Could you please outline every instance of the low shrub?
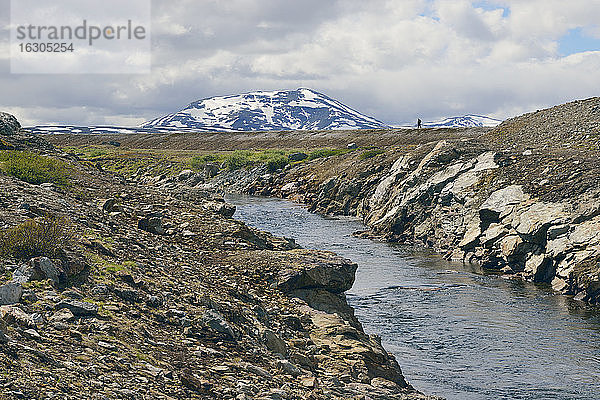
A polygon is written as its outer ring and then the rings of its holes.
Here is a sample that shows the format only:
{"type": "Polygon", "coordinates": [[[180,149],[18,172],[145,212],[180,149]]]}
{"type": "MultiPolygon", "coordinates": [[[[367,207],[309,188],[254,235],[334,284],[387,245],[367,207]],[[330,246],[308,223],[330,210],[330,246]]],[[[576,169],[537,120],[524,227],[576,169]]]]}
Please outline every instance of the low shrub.
{"type": "Polygon", "coordinates": [[[275,155],[266,162],[267,167],[270,172],[274,172],[278,170],[283,168],[290,163],[289,158],[283,155],[275,155]]]}
{"type": "Polygon", "coordinates": [[[360,155],[360,159],[363,160],[367,159],[372,158],[380,154],[386,153],[385,152],[385,150],[379,149],[371,149],[365,151],[360,155]]]}
{"type": "Polygon", "coordinates": [[[35,184],[48,183],[52,183],[60,185],[67,185],[69,182],[69,176],[71,172],[68,164],[61,160],[56,159],[39,155],[35,153],[24,151],[0,151],[0,170],[7,175],[13,176],[23,181],[35,184]]]}
{"type": "Polygon", "coordinates": [[[203,168],[208,163],[217,162],[221,161],[219,155],[213,154],[205,154],[207,155],[202,155],[193,157],[190,161],[189,164],[191,168],[195,170],[199,170],[203,168]]]}
{"type": "Polygon", "coordinates": [[[251,152],[244,150],[237,150],[225,156],[225,167],[231,171],[240,169],[250,165],[253,163],[251,159],[251,152]]]}
{"type": "Polygon", "coordinates": [[[38,256],[55,257],[59,249],[68,243],[70,239],[66,229],[66,222],[65,218],[48,216],[37,220],[29,220],[15,227],[0,231],[0,256],[7,256],[19,259],[27,259],[38,256]]]}

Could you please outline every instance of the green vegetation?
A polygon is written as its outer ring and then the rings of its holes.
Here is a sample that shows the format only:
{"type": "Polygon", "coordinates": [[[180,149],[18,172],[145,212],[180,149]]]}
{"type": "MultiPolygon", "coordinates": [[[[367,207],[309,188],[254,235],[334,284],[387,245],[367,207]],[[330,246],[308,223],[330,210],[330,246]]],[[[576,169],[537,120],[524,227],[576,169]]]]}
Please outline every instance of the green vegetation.
{"type": "Polygon", "coordinates": [[[52,183],[59,185],[68,185],[70,180],[69,177],[71,170],[67,163],[63,161],[39,155],[35,153],[22,151],[14,151],[0,151],[0,170],[6,174],[33,184],[52,183]]]}
{"type": "Polygon", "coordinates": [[[365,151],[360,155],[360,159],[363,160],[367,159],[372,158],[380,154],[386,153],[385,152],[385,150],[379,149],[371,149],[365,151]]]}
{"type": "Polygon", "coordinates": [[[61,217],[45,217],[39,220],[29,220],[15,227],[0,232],[0,256],[8,256],[20,259],[26,259],[38,256],[45,256],[52,257],[56,256],[58,250],[71,240],[65,228],[65,219],[61,217]]]}
{"type": "Polygon", "coordinates": [[[64,147],[64,151],[97,163],[107,170],[116,172],[126,177],[135,178],[143,174],[154,176],[172,176],[187,168],[200,171],[209,163],[217,164],[221,168],[232,171],[261,165],[265,165],[271,173],[284,168],[289,164],[294,164],[325,157],[340,155],[353,151],[349,149],[333,149],[329,148],[317,149],[309,153],[306,160],[294,162],[288,159],[290,154],[298,152],[298,149],[274,149],[252,150],[219,151],[212,153],[199,154],[186,150],[166,150],[115,148],[103,146],[84,146],[80,147],[64,147]]]}
{"type": "Polygon", "coordinates": [[[205,154],[207,155],[196,156],[191,159],[189,163],[190,167],[193,169],[197,170],[201,169],[208,163],[218,162],[221,161],[219,155],[213,154],[205,154]]]}
{"type": "Polygon", "coordinates": [[[266,165],[271,172],[281,169],[290,163],[288,155],[294,151],[284,150],[276,150],[268,149],[266,150],[251,151],[249,150],[238,150],[230,152],[224,152],[212,154],[207,154],[193,157],[189,164],[191,168],[198,170],[202,168],[208,163],[216,163],[222,165],[227,169],[231,171],[258,165],[266,165]]]}

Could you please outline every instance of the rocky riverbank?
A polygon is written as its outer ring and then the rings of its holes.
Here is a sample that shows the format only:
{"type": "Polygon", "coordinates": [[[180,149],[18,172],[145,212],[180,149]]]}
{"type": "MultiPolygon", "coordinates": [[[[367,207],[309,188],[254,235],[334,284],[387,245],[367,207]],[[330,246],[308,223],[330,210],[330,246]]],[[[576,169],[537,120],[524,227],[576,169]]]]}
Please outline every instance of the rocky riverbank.
{"type": "Polygon", "coordinates": [[[377,337],[366,335],[342,293],[353,284],[356,265],[331,253],[298,248],[295,243],[251,228],[232,218],[235,209],[213,192],[195,184],[204,179],[189,171],[151,186],[104,170],[102,166],[59,151],[42,139],[26,135],[11,116],[0,114],[0,355],[0,398],[15,399],[193,399],[427,399],[407,384],[395,359],[385,351],[377,337]],[[48,168],[42,171],[26,167],[29,156],[48,168]]]}
{"type": "Polygon", "coordinates": [[[514,278],[550,284],[555,290],[593,304],[600,303],[600,98],[592,98],[536,112],[506,121],[496,129],[479,134],[430,140],[432,132],[412,132],[414,140],[399,142],[374,157],[365,157],[365,150],[294,165],[279,173],[269,173],[264,167],[224,173],[215,178],[213,184],[224,189],[253,194],[284,197],[307,204],[311,210],[327,214],[353,215],[362,218],[370,229],[361,235],[408,243],[419,243],[433,248],[449,259],[477,264],[514,278]]]}

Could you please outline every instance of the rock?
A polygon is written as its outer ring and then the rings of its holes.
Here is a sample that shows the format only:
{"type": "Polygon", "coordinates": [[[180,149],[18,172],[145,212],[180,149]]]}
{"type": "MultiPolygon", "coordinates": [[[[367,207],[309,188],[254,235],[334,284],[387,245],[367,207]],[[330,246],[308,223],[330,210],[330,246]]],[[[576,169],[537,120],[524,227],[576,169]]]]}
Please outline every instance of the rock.
{"type": "Polygon", "coordinates": [[[557,259],[563,257],[565,253],[573,248],[573,246],[567,237],[562,237],[554,240],[549,240],[546,244],[546,254],[551,257],[557,259]]]}
{"type": "Polygon", "coordinates": [[[288,353],[287,346],[285,342],[276,334],[270,330],[265,330],[262,335],[263,342],[270,351],[277,353],[283,356],[283,357],[287,357],[288,353]]]}
{"type": "Polygon", "coordinates": [[[42,340],[42,336],[34,329],[27,329],[23,331],[24,335],[31,339],[38,341],[42,340]]]}
{"type": "Polygon", "coordinates": [[[301,375],[301,370],[289,361],[287,360],[277,360],[276,364],[278,369],[282,371],[287,374],[291,375],[295,377],[301,375]]]}
{"type": "Polygon", "coordinates": [[[114,290],[115,295],[125,301],[133,303],[137,301],[138,301],[138,293],[137,291],[132,289],[115,287],[114,290]]]}
{"type": "Polygon", "coordinates": [[[578,301],[585,301],[587,297],[588,297],[586,292],[584,291],[582,291],[573,297],[573,300],[578,301]]]}
{"type": "Polygon", "coordinates": [[[36,291],[30,290],[32,289],[28,289],[23,291],[23,293],[21,297],[21,301],[28,303],[34,303],[38,301],[38,298],[35,292],[36,291]]]}
{"type": "Polygon", "coordinates": [[[75,316],[74,315],[69,309],[65,308],[64,308],[57,311],[49,318],[49,322],[54,323],[56,322],[63,323],[71,322],[75,320],[75,316]]]}
{"type": "Polygon", "coordinates": [[[281,187],[281,192],[285,194],[296,192],[298,188],[298,186],[297,182],[289,182],[281,187]]]}
{"type": "Polygon", "coordinates": [[[20,124],[15,117],[9,114],[0,111],[0,135],[9,136],[15,135],[19,132],[21,128],[20,124]]]}
{"type": "Polygon", "coordinates": [[[547,240],[550,241],[557,239],[560,236],[565,234],[569,232],[570,228],[571,227],[567,224],[564,225],[560,225],[550,226],[547,231],[547,240]]]}
{"type": "Polygon", "coordinates": [[[460,247],[464,249],[471,249],[476,245],[480,235],[481,235],[481,229],[480,225],[481,225],[479,218],[475,218],[467,227],[466,232],[459,244],[460,247]]]}
{"type": "Polygon", "coordinates": [[[295,162],[304,160],[309,157],[308,156],[306,153],[301,152],[298,152],[288,155],[288,159],[295,162]]]}
{"type": "Polygon", "coordinates": [[[109,294],[110,290],[108,286],[105,284],[96,284],[98,285],[94,285],[91,289],[91,293],[94,295],[99,296],[103,296],[109,294]]]}
{"type": "Polygon", "coordinates": [[[480,238],[480,242],[485,245],[488,244],[488,245],[495,242],[499,239],[507,234],[508,231],[503,224],[492,223],[485,232],[484,231],[480,238]]]}
{"type": "Polygon", "coordinates": [[[336,293],[340,293],[350,289],[354,282],[357,264],[343,258],[336,256],[330,256],[324,259],[319,257],[304,257],[305,265],[299,269],[289,269],[280,271],[277,287],[284,292],[288,292],[299,289],[306,289],[321,288],[336,293]]]}
{"type": "Polygon", "coordinates": [[[146,216],[148,217],[141,218],[138,222],[138,228],[147,232],[159,235],[165,235],[166,231],[162,224],[162,220],[161,217],[155,216],[146,216]]]}
{"type": "Polygon", "coordinates": [[[300,382],[302,386],[309,388],[314,388],[318,387],[318,382],[316,378],[312,376],[302,376],[304,377],[300,377],[300,382]]]}
{"type": "Polygon", "coordinates": [[[113,198],[109,198],[101,202],[101,208],[104,212],[108,212],[108,213],[112,212],[115,207],[117,203],[117,199],[113,198]]]}
{"type": "Polygon", "coordinates": [[[532,238],[538,241],[546,238],[546,234],[547,228],[551,225],[564,224],[567,220],[567,216],[561,204],[536,202],[532,205],[524,212],[517,216],[512,223],[518,233],[532,238]]]}
{"type": "Polygon", "coordinates": [[[163,302],[161,298],[160,297],[155,295],[148,296],[148,299],[146,300],[146,304],[150,307],[155,308],[162,306],[163,302]]]}
{"type": "Polygon", "coordinates": [[[20,301],[23,291],[21,283],[11,282],[0,286],[0,305],[9,305],[17,303],[20,301]]]}
{"type": "Polygon", "coordinates": [[[568,287],[568,285],[566,281],[558,277],[554,277],[554,278],[551,283],[552,288],[556,291],[561,292],[568,287]]]}
{"type": "Polygon", "coordinates": [[[219,164],[213,163],[206,163],[204,167],[204,176],[208,179],[215,177],[218,173],[220,168],[219,164]]]}
{"type": "Polygon", "coordinates": [[[246,364],[243,366],[246,371],[255,375],[263,377],[268,379],[272,379],[273,375],[263,368],[257,366],[252,364],[246,364]]]}
{"type": "Polygon", "coordinates": [[[500,243],[500,247],[501,253],[504,257],[509,258],[521,253],[524,243],[520,236],[516,235],[510,235],[503,238],[500,243]]]}
{"type": "Polygon", "coordinates": [[[207,310],[202,317],[202,322],[208,327],[214,331],[227,335],[230,339],[235,339],[236,337],[233,330],[229,324],[222,316],[220,313],[214,310],[207,310]]]}
{"type": "Polygon", "coordinates": [[[231,368],[229,366],[225,365],[218,365],[220,366],[215,366],[211,368],[211,371],[222,374],[231,372],[231,368]]]}
{"type": "Polygon", "coordinates": [[[527,199],[528,197],[523,191],[522,186],[516,185],[512,185],[496,191],[492,193],[486,201],[479,207],[479,214],[482,221],[499,222],[501,218],[511,213],[516,205],[527,199]]]}
{"type": "Polygon", "coordinates": [[[55,306],[55,310],[67,309],[72,312],[76,316],[93,316],[97,315],[98,311],[98,306],[92,303],[87,302],[83,301],[71,300],[63,300],[55,306]]]}
{"type": "Polygon", "coordinates": [[[534,254],[529,256],[525,264],[525,268],[524,272],[528,275],[533,277],[535,282],[549,282],[554,276],[554,271],[550,269],[551,263],[549,259],[543,254],[534,254]]]}
{"type": "Polygon", "coordinates": [[[4,344],[8,343],[10,339],[9,338],[3,331],[4,330],[0,329],[0,344],[4,344]]]}
{"type": "Polygon", "coordinates": [[[35,325],[29,314],[25,313],[24,311],[19,308],[15,306],[3,305],[5,306],[0,306],[0,319],[7,325],[17,325],[21,327],[26,328],[34,327],[35,325]]]}
{"type": "MultiPolygon", "coordinates": [[[[29,260],[29,265],[31,268],[31,274],[29,280],[34,281],[39,281],[49,279],[56,285],[58,285],[61,271],[59,269],[52,260],[46,257],[37,257],[29,260]]],[[[27,275],[27,272],[22,275],[27,275]]]]}
{"type": "Polygon", "coordinates": [[[589,246],[594,243],[598,243],[600,240],[600,216],[593,219],[582,223],[575,226],[575,228],[568,236],[571,243],[576,246],[589,246]]]}
{"type": "Polygon", "coordinates": [[[225,202],[209,202],[204,204],[204,207],[214,212],[227,218],[231,218],[235,214],[236,206],[230,204],[225,202]]]}
{"type": "Polygon", "coordinates": [[[191,390],[202,393],[208,393],[213,385],[208,381],[199,377],[193,373],[189,368],[184,368],[179,375],[182,384],[191,390]]]}
{"type": "Polygon", "coordinates": [[[183,170],[178,174],[176,179],[181,182],[181,181],[185,181],[189,179],[195,174],[194,171],[193,171],[189,169],[185,169],[187,170],[183,170]]]}
{"type": "Polygon", "coordinates": [[[506,266],[502,268],[501,271],[503,274],[511,275],[515,273],[515,272],[512,267],[508,266],[506,266]]]}

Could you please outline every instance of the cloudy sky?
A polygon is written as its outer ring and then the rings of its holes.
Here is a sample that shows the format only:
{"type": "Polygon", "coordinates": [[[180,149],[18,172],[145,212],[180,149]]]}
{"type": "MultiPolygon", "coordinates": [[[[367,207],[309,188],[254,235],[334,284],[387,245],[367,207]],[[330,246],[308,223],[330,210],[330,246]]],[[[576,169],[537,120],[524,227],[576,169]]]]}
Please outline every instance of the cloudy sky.
{"type": "Polygon", "coordinates": [[[412,122],[418,117],[427,120],[471,113],[491,116],[501,119],[572,100],[600,95],[600,0],[368,0],[152,0],[152,73],[144,75],[21,75],[10,73],[9,46],[9,0],[0,0],[0,110],[13,113],[26,125],[59,123],[131,125],[177,110],[200,98],[259,90],[293,89],[307,87],[320,91],[360,111],[391,124],[412,122]]]}

